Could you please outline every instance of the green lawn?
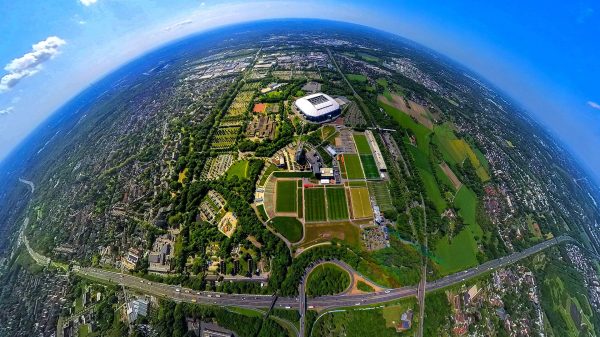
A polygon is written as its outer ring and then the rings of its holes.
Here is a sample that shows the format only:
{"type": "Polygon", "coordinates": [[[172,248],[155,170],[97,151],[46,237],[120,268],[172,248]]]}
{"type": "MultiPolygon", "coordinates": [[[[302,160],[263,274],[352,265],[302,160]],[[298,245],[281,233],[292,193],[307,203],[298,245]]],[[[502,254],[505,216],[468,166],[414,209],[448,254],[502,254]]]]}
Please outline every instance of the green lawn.
{"type": "Polygon", "coordinates": [[[346,74],[347,79],[352,82],[360,83],[364,83],[367,81],[367,77],[361,74],[346,74]]]}
{"type": "Polygon", "coordinates": [[[364,173],[367,179],[380,179],[380,176],[379,171],[375,162],[373,155],[367,154],[369,155],[362,155],[361,153],[360,157],[364,173]]]}
{"type": "Polygon", "coordinates": [[[296,180],[278,180],[276,187],[276,212],[296,212],[297,207],[297,184],[296,180]]]}
{"type": "Polygon", "coordinates": [[[269,165],[264,172],[264,173],[261,177],[260,181],[259,182],[259,186],[264,186],[265,183],[270,174],[275,171],[279,169],[278,168],[277,166],[273,164],[269,164],[269,165]]]}
{"type": "Polygon", "coordinates": [[[233,178],[231,177],[236,176],[240,178],[247,178],[248,168],[249,161],[245,160],[242,160],[235,163],[227,170],[226,174],[228,179],[233,178]]]}
{"type": "Polygon", "coordinates": [[[443,275],[449,274],[469,267],[474,266],[478,263],[476,256],[478,250],[477,245],[476,237],[482,238],[483,232],[481,228],[476,222],[477,197],[474,192],[467,187],[463,185],[457,193],[454,200],[455,205],[465,224],[465,228],[452,239],[451,243],[449,243],[447,237],[440,239],[436,244],[435,253],[441,260],[439,265],[440,271],[443,275]]]}
{"type": "Polygon", "coordinates": [[[365,135],[363,134],[354,134],[354,139],[358,153],[362,155],[363,154],[372,154],[372,152],[367,139],[365,135]]]}
{"type": "Polygon", "coordinates": [[[349,218],[348,209],[345,190],[344,188],[326,188],[327,202],[327,215],[328,220],[341,220],[349,218]]]}
{"type": "Polygon", "coordinates": [[[360,160],[358,154],[345,154],[342,156],[348,179],[364,179],[365,177],[364,173],[362,169],[360,160]]]}
{"type": "Polygon", "coordinates": [[[305,201],[304,209],[305,217],[306,221],[326,221],[325,195],[325,188],[308,188],[304,190],[304,203],[305,201]]]}
{"type": "Polygon", "coordinates": [[[260,215],[260,218],[264,221],[266,221],[268,218],[268,216],[266,212],[265,208],[263,204],[257,206],[257,209],[260,215]]]}
{"type": "Polygon", "coordinates": [[[358,53],[359,56],[364,60],[368,62],[379,62],[380,59],[377,57],[376,56],[365,53],[358,53]]]}
{"type": "Polygon", "coordinates": [[[277,232],[281,234],[288,239],[292,243],[300,241],[302,239],[303,231],[303,227],[301,223],[296,218],[292,217],[275,217],[268,222],[277,232]]]}

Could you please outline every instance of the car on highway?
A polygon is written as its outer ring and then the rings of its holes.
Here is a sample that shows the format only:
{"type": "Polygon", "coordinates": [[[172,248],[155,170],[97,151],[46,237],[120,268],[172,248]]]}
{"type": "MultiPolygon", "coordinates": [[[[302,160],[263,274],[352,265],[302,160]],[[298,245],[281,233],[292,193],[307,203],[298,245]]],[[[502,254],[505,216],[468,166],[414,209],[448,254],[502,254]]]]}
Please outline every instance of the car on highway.
{"type": "Polygon", "coordinates": [[[390,293],[390,290],[385,290],[385,293],[388,294],[390,293]]]}
{"type": "Polygon", "coordinates": [[[219,298],[222,296],[220,294],[216,294],[215,297],[219,298]]]}

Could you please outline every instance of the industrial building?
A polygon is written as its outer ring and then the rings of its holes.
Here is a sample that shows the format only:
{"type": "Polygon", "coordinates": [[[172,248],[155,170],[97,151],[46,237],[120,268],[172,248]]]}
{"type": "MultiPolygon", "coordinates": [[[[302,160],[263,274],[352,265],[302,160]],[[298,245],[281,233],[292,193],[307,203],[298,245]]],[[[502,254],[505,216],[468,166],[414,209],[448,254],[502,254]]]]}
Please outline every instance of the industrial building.
{"type": "Polygon", "coordinates": [[[318,93],[302,97],[295,101],[294,106],[302,115],[306,120],[317,123],[321,123],[333,120],[341,114],[341,111],[339,103],[331,97],[323,93],[318,93]]]}
{"type": "Polygon", "coordinates": [[[387,171],[387,167],[384,160],[383,156],[380,150],[376,140],[373,134],[370,130],[366,130],[368,131],[365,131],[365,135],[372,151],[373,155],[376,165],[381,173],[385,172],[387,171]]]}

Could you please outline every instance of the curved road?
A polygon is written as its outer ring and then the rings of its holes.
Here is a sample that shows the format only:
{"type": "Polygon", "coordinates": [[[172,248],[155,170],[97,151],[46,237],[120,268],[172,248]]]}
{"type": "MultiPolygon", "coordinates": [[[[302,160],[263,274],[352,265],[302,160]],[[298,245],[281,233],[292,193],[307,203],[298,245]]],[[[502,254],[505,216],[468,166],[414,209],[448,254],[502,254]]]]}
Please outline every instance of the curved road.
{"type": "MultiPolygon", "coordinates": [[[[182,301],[206,304],[214,304],[253,308],[269,308],[275,299],[275,306],[288,309],[300,309],[301,305],[313,308],[326,309],[383,303],[417,295],[417,286],[411,286],[363,294],[342,294],[305,299],[306,303],[300,300],[302,296],[296,297],[280,297],[276,299],[270,295],[228,294],[215,292],[197,291],[186,288],[148,281],[142,278],[126,274],[94,268],[75,268],[74,272],[85,276],[115,283],[144,292],[178,301],[182,301]]],[[[562,236],[544,242],[517,253],[495,260],[489,261],[476,267],[427,283],[426,288],[427,292],[439,289],[456,284],[490,271],[513,263],[530,256],[554,245],[568,241],[574,241],[570,236],[562,236]]],[[[298,289],[302,291],[305,277],[298,289]]]]}

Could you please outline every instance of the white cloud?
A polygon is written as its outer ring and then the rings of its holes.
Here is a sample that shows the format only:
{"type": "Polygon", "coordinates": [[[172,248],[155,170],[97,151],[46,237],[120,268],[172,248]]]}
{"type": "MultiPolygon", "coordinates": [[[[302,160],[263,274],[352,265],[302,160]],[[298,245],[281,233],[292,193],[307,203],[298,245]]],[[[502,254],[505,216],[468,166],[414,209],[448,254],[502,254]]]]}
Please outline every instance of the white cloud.
{"type": "Polygon", "coordinates": [[[188,25],[194,22],[191,20],[184,20],[186,21],[179,22],[166,27],[164,30],[164,31],[168,31],[184,26],[188,25]]]}
{"type": "Polygon", "coordinates": [[[587,104],[591,107],[595,109],[600,110],[600,104],[592,101],[588,101],[587,104]]]}
{"type": "Polygon", "coordinates": [[[0,92],[4,92],[9,90],[17,84],[22,79],[33,75],[40,71],[43,63],[55,57],[59,52],[59,48],[67,42],[55,36],[51,36],[37,43],[32,46],[32,51],[18,58],[14,59],[3,68],[9,73],[0,78],[0,92]]]}
{"type": "Polygon", "coordinates": [[[81,4],[83,4],[85,6],[89,6],[94,4],[98,1],[96,0],[79,0],[81,4]]]}
{"type": "Polygon", "coordinates": [[[12,113],[14,111],[14,107],[10,106],[12,107],[10,107],[0,110],[0,116],[6,115],[12,113]]]}

